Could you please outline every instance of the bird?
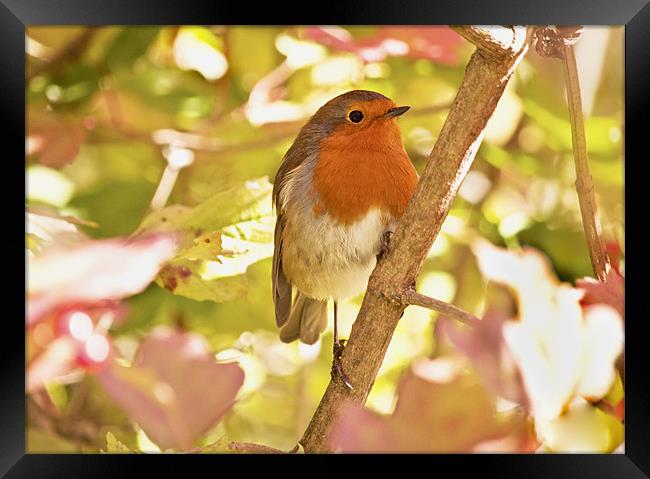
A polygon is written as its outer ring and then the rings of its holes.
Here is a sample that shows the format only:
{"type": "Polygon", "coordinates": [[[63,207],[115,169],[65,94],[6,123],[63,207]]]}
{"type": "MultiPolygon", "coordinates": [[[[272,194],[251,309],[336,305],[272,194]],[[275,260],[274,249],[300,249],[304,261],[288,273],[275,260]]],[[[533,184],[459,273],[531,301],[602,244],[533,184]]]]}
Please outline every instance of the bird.
{"type": "Polygon", "coordinates": [[[332,378],[339,377],[348,388],[353,388],[340,363],[345,343],[338,335],[338,302],[366,291],[369,277],[388,244],[390,237],[413,195],[419,176],[404,147],[397,118],[408,110],[409,106],[399,106],[389,98],[377,92],[366,90],[352,90],[335,97],[319,108],[301,129],[283,158],[273,182],[272,199],[277,218],[274,233],[274,250],[272,266],[272,287],[276,321],[281,341],[288,343],[298,340],[306,344],[314,344],[328,325],[327,302],[333,300],[334,332],[332,378]]]}

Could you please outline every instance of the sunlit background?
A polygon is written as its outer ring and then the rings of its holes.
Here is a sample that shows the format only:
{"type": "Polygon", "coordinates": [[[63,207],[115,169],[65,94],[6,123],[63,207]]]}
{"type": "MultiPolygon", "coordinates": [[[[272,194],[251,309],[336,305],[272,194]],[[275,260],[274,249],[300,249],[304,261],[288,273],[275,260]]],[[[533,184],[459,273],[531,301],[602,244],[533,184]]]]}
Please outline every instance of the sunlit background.
{"type": "MultiPolygon", "coordinates": [[[[373,89],[412,109],[399,119],[406,150],[421,173],[456,93],[473,47],[447,27],[179,27],[36,27],[27,29],[27,136],[26,140],[28,307],[28,452],[199,450],[223,440],[263,444],[286,451],[296,446],[330,379],[332,325],[314,346],[281,343],[275,325],[270,281],[274,217],[270,201],[270,187],[282,159],[301,126],[326,100],[351,89],[373,89]],[[240,389],[231,385],[237,402],[218,417],[200,418],[208,426],[180,440],[170,419],[173,441],[165,443],[166,432],[153,431],[141,404],[124,404],[123,375],[107,376],[104,362],[115,361],[137,390],[139,386],[163,405],[175,398],[188,410],[210,397],[216,387],[196,373],[191,397],[177,398],[174,381],[156,382],[129,367],[134,362],[154,369],[155,348],[174,343],[178,330],[193,335],[180,341],[188,358],[199,351],[218,365],[237,362],[245,374],[240,389]],[[160,233],[133,245],[124,239],[142,231],[160,233]],[[168,232],[182,234],[182,249],[174,251],[168,232]],[[149,355],[136,351],[150,339],[149,355]]],[[[539,56],[532,48],[515,72],[487,128],[482,145],[423,268],[417,290],[481,317],[492,307],[513,319],[530,293],[487,267],[496,252],[478,241],[480,237],[512,252],[529,245],[550,260],[550,271],[521,277],[549,287],[549,318],[559,318],[564,293],[558,281],[570,283],[593,274],[582,228],[576,190],[570,126],[560,61],[539,56]],[[514,295],[495,283],[515,288],[514,295]]],[[[586,28],[576,47],[590,163],[605,242],[616,269],[624,273],[623,161],[623,28],[586,28]]],[[[600,332],[618,340],[620,316],[590,316],[570,313],[586,325],[583,333],[607,358],[585,384],[582,365],[557,389],[561,397],[539,394],[545,386],[526,384],[536,433],[532,450],[575,450],[612,451],[623,443],[621,417],[596,407],[592,392],[607,393],[614,410],[621,402],[621,379],[610,370],[621,348],[598,342],[600,332]],[[576,401],[583,409],[557,423],[558,415],[576,401]],[[548,412],[538,401],[559,409],[548,412]]],[[[453,355],[454,346],[437,340],[435,312],[410,306],[401,320],[366,405],[370,411],[390,415],[395,407],[399,380],[414,361],[453,355]]],[[[340,335],[347,337],[361,302],[361,296],[340,304],[340,335]]],[[[506,343],[525,333],[514,327],[507,329],[506,343]]],[[[564,324],[538,341],[552,343],[564,324]]],[[[552,371],[566,370],[569,359],[564,356],[552,371]]],[[[522,374],[531,374],[525,358],[518,358],[522,374]]],[[[499,395],[498,408],[507,409],[509,402],[499,395]]]]}

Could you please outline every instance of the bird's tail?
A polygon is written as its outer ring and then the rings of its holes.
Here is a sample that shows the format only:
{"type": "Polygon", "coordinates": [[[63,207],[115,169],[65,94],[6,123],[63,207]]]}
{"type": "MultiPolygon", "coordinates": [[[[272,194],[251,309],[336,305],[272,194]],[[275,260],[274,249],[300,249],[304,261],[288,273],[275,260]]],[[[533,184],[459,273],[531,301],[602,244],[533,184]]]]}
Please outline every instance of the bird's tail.
{"type": "Polygon", "coordinates": [[[318,339],[327,326],[327,302],[307,297],[304,294],[298,293],[293,304],[287,322],[280,328],[280,339],[284,342],[289,343],[299,338],[303,343],[310,344],[314,344],[318,339]]]}

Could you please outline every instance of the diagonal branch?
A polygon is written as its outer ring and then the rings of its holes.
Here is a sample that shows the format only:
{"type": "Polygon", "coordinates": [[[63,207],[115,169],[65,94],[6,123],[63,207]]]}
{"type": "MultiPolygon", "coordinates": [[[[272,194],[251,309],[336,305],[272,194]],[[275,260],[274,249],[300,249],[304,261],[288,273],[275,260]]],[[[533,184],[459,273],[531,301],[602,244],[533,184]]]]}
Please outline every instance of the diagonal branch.
{"type": "MultiPolygon", "coordinates": [[[[454,27],[456,31],[477,45],[477,49],[469,61],[464,78],[409,205],[392,238],[389,250],[378,264],[369,280],[368,288],[342,357],[343,366],[354,388],[349,391],[338,378],[330,383],[300,443],[306,452],[326,452],[332,450],[330,436],[344,402],[350,401],[364,404],[376,377],[397,324],[409,301],[402,296],[413,287],[427,253],[440,230],[459,187],[474,158],[482,139],[482,134],[516,66],[528,48],[529,32],[525,27],[454,27]]],[[[413,300],[422,298],[411,295],[413,300]]]]}

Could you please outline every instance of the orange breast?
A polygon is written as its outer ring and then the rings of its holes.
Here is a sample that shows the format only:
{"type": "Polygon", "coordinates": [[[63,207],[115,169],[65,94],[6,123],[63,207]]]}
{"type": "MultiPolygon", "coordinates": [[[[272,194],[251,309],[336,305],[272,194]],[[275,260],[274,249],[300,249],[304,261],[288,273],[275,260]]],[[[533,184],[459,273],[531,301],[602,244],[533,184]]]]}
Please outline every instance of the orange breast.
{"type": "Polygon", "coordinates": [[[350,224],[362,218],[373,207],[381,208],[397,218],[401,217],[415,189],[417,182],[417,173],[403,147],[399,129],[395,121],[382,121],[351,133],[345,129],[336,130],[322,143],[313,179],[313,187],[320,197],[314,209],[315,214],[328,213],[344,224],[350,224]]]}

